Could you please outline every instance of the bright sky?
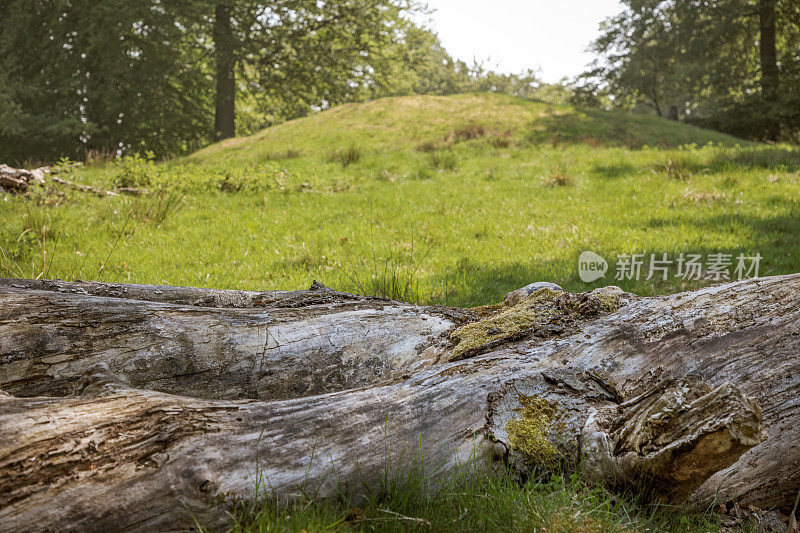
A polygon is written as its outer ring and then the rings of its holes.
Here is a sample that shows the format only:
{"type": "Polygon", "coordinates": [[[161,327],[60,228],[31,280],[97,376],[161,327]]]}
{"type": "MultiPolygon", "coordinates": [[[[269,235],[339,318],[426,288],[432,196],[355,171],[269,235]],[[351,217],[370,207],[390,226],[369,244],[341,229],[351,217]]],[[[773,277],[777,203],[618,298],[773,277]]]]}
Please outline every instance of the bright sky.
{"type": "Polygon", "coordinates": [[[540,69],[540,77],[547,82],[554,82],[565,76],[575,76],[595,57],[585,51],[589,44],[598,34],[599,22],[623,10],[618,0],[427,0],[429,7],[436,10],[431,16],[430,26],[439,36],[442,43],[453,57],[469,62],[473,59],[488,60],[487,65],[501,72],[517,73],[527,68],[540,69]]]}

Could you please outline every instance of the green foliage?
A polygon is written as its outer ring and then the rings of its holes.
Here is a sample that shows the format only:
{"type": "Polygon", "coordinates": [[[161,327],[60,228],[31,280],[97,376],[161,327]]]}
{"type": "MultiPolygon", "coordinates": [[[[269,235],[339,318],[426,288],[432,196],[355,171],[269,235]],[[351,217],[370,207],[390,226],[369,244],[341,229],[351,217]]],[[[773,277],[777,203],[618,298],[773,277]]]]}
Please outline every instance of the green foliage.
{"type": "Polygon", "coordinates": [[[71,175],[84,166],[81,162],[73,161],[66,157],[61,157],[56,163],[52,165],[50,170],[51,174],[62,176],[69,176],[71,175]]]}
{"type": "MultiPolygon", "coordinates": [[[[47,2],[12,0],[0,4],[0,20],[17,30],[0,34],[0,160],[9,163],[52,161],[62,156],[95,161],[150,151],[159,158],[191,152],[212,140],[217,52],[214,47],[215,1],[145,0],[141,2],[110,0],[99,5],[87,0],[47,2]]],[[[385,96],[418,94],[447,95],[476,91],[486,91],[558,103],[565,103],[572,93],[569,88],[541,83],[531,70],[515,75],[494,73],[478,62],[471,65],[451,59],[433,32],[414,23],[412,16],[422,8],[412,0],[352,0],[332,2],[233,0],[231,13],[233,33],[230,44],[236,65],[236,117],[238,134],[249,134],[275,124],[347,102],[362,102],[385,96]]],[[[503,148],[509,143],[500,135],[492,135],[491,143],[503,148]]]]}
{"type": "Polygon", "coordinates": [[[435,33],[425,28],[410,26],[404,31],[403,46],[396,50],[408,67],[397,68],[394,74],[374,96],[405,95],[449,95],[473,92],[490,92],[559,104],[566,103],[572,91],[562,84],[546,84],[541,81],[533,70],[529,69],[516,74],[506,74],[494,72],[478,61],[468,64],[463,61],[453,59],[444,48],[435,33]]]}
{"type": "Polygon", "coordinates": [[[150,150],[143,156],[137,153],[129,156],[125,156],[116,160],[113,165],[116,171],[113,183],[115,187],[131,187],[133,188],[146,187],[152,184],[154,174],[158,171],[154,161],[154,155],[150,150]]]}
{"type": "Polygon", "coordinates": [[[195,149],[204,140],[209,117],[210,87],[205,51],[201,45],[202,2],[185,3],[172,0],[136,2],[112,0],[100,4],[83,0],[68,2],[35,2],[13,0],[0,4],[0,19],[15,31],[0,34],[0,69],[4,74],[4,82],[0,82],[0,100],[12,103],[0,107],[9,120],[0,120],[0,160],[11,163],[28,159],[53,160],[64,155],[82,159],[91,148],[105,151],[151,149],[158,154],[175,153],[195,149]]]}
{"type": "MultiPolygon", "coordinates": [[[[187,153],[210,141],[214,111],[214,1],[147,0],[140,2],[112,0],[99,4],[85,0],[48,2],[13,0],[0,4],[0,19],[15,31],[0,34],[0,160],[15,164],[29,159],[51,161],[63,156],[82,159],[90,153],[137,153],[151,150],[157,157],[187,153]]],[[[239,118],[244,133],[341,102],[365,99],[385,90],[398,69],[405,69],[403,36],[415,27],[405,16],[417,8],[405,0],[349,0],[335,3],[288,0],[267,3],[248,0],[232,1],[234,59],[238,66],[239,118]]]]}
{"type": "Polygon", "coordinates": [[[746,138],[763,139],[778,134],[788,141],[797,141],[800,134],[800,60],[800,12],[797,3],[787,0],[773,0],[717,2],[693,2],[650,0],[625,0],[625,10],[604,22],[601,35],[593,44],[593,50],[603,56],[575,89],[573,100],[585,104],[601,104],[603,93],[613,95],[613,106],[648,109],[660,116],[670,116],[746,138]],[[772,10],[776,16],[777,91],[774,96],[765,88],[770,81],[769,67],[759,55],[764,39],[760,32],[760,13],[762,9],[772,10]],[[772,132],[775,122],[782,128],[779,132],[772,132]]]}

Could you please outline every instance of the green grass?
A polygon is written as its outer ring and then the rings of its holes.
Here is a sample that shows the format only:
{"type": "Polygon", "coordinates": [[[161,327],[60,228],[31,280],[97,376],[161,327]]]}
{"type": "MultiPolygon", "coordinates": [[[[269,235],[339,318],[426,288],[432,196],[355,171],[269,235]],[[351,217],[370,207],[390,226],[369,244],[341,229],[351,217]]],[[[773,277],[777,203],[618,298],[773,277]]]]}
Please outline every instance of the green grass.
{"type": "Polygon", "coordinates": [[[423,476],[412,475],[400,483],[394,483],[359,500],[345,496],[322,500],[301,498],[291,503],[280,503],[266,496],[255,504],[240,506],[232,513],[231,532],[246,532],[320,531],[341,532],[402,531],[429,531],[590,532],[668,531],[679,532],[718,531],[720,520],[717,515],[661,505],[643,500],[641,496],[634,497],[612,493],[600,487],[587,485],[574,475],[553,475],[543,480],[530,480],[522,484],[507,473],[487,474],[468,467],[452,474],[443,482],[425,482],[423,476]]]}
{"type": "Polygon", "coordinates": [[[132,158],[115,164],[65,170],[73,179],[99,185],[147,186],[156,193],[143,197],[97,198],[78,193],[1,198],[0,276],[50,277],[250,289],[293,289],[307,287],[313,279],[342,290],[381,293],[427,303],[474,305],[497,301],[506,292],[533,281],[549,280],[575,291],[612,283],[646,296],[695,288],[705,281],[614,281],[614,258],[624,253],[761,253],[761,275],[800,271],[797,236],[800,232],[800,151],[792,147],[748,144],[720,134],[647,116],[560,107],[503,96],[478,94],[447,97],[407,97],[347,105],[271,128],[250,137],[230,140],[209,147],[189,157],[159,164],[132,158]],[[602,254],[612,264],[605,280],[583,284],[577,274],[577,256],[586,249],[602,254]]]}
{"type": "MultiPolygon", "coordinates": [[[[314,279],[340,290],[387,295],[409,301],[468,306],[500,301],[504,293],[534,281],[548,280],[575,292],[613,283],[645,296],[697,288],[708,281],[613,280],[614,272],[589,285],[578,278],[577,259],[582,250],[594,250],[613,263],[618,255],[636,253],[761,253],[761,275],[800,272],[800,152],[796,147],[749,144],[721,134],[647,116],[560,107],[495,95],[474,94],[448,97],[410,97],[347,105],[265,130],[253,136],[216,144],[186,158],[157,163],[139,157],[87,168],[62,165],[58,171],[73,180],[100,186],[148,187],[150,195],[103,198],[53,188],[24,197],[0,196],[0,277],[42,277],[260,290],[306,288],[314,279]]],[[[233,522],[236,530],[260,531],[309,530],[358,531],[391,529],[593,531],[715,529],[714,516],[672,513],[561,477],[524,485],[474,475],[430,494],[400,486],[358,504],[347,500],[296,503],[287,509],[267,500],[257,508],[240,509],[233,522]]]]}

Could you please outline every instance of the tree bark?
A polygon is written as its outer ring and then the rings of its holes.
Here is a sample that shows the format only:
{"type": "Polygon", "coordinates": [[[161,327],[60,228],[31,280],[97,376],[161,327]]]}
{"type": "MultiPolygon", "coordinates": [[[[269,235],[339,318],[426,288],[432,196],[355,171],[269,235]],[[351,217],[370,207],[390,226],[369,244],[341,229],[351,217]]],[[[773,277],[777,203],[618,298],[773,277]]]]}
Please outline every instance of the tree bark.
{"type": "Polygon", "coordinates": [[[235,137],[235,43],[231,19],[232,13],[232,8],[226,1],[219,1],[215,7],[215,12],[213,33],[216,58],[216,86],[215,139],[220,140],[235,137]]]}
{"type": "Polygon", "coordinates": [[[679,115],[677,106],[673,105],[671,105],[669,109],[669,113],[668,118],[670,120],[676,121],[679,119],[679,115]]]}
{"type": "Polygon", "coordinates": [[[455,465],[473,461],[488,468],[504,462],[523,476],[557,464],[622,488],[648,478],[664,499],[701,505],[731,501],[768,508],[791,507],[800,486],[800,397],[800,275],[744,281],[666,297],[640,298],[610,289],[575,295],[543,288],[522,301],[469,310],[418,306],[339,293],[315,284],[309,291],[244,292],[165,287],[0,279],[0,387],[8,394],[0,395],[0,532],[35,527],[40,530],[175,529],[199,522],[221,525],[230,502],[271,494],[284,498],[377,490],[388,471],[402,476],[401,466],[415,464],[431,476],[446,475],[455,465]]]}
{"type": "Polygon", "coordinates": [[[765,102],[770,104],[769,114],[766,118],[767,124],[765,134],[766,139],[774,141],[780,137],[780,123],[777,114],[777,108],[779,85],[779,72],[777,64],[776,39],[776,0],[759,0],[760,37],[759,42],[762,96],[765,102]]]}

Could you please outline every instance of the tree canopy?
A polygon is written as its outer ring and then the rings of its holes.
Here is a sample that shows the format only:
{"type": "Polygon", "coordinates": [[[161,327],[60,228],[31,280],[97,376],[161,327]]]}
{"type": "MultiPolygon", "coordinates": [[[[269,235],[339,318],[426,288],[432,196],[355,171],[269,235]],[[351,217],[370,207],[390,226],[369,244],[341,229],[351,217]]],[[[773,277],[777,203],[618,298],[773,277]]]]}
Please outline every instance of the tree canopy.
{"type": "Polygon", "coordinates": [[[529,96],[541,85],[531,71],[518,76],[495,74],[478,64],[470,65],[452,59],[432,32],[415,22],[411,16],[424,10],[412,0],[348,0],[340,2],[297,0],[275,0],[269,3],[246,0],[162,0],[90,2],[86,0],[10,0],[0,4],[0,19],[17,31],[0,33],[0,160],[20,163],[26,160],[50,161],[63,156],[82,158],[92,151],[109,154],[150,150],[158,156],[186,153],[216,139],[249,133],[278,122],[341,103],[404,94],[450,94],[472,90],[491,90],[529,96]]]}
{"type": "Polygon", "coordinates": [[[603,23],[600,36],[591,47],[601,56],[584,78],[612,95],[615,105],[649,109],[661,116],[684,119],[743,137],[772,140],[798,138],[800,120],[800,5],[790,0],[690,0],[624,0],[624,11],[603,23]]]}
{"type": "Polygon", "coordinates": [[[425,8],[413,0],[274,0],[268,3],[251,0],[158,0],[90,2],[86,0],[7,0],[0,4],[0,18],[11,31],[0,32],[0,161],[15,163],[102,154],[151,151],[159,157],[188,153],[212,141],[250,133],[273,124],[337,104],[394,95],[495,91],[530,98],[631,108],[688,121],[746,138],[800,142],[800,5],[792,0],[624,0],[624,11],[606,21],[592,47],[599,56],[592,69],[572,84],[543,85],[531,69],[518,75],[498,74],[480,64],[453,60],[434,33],[417,22],[425,8]]]}

